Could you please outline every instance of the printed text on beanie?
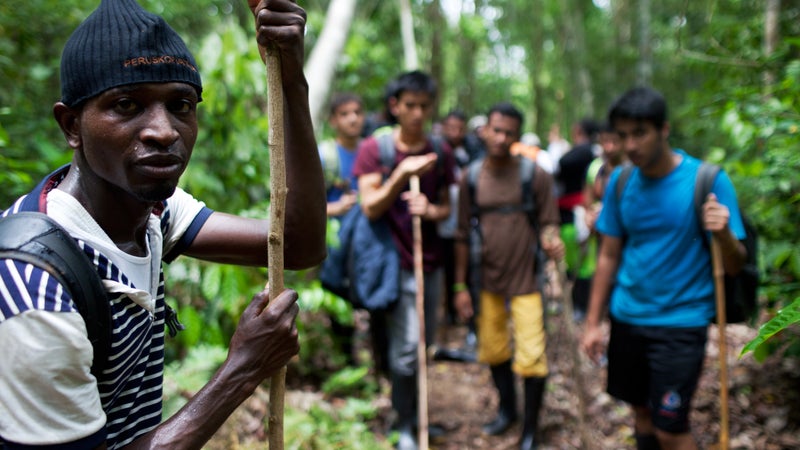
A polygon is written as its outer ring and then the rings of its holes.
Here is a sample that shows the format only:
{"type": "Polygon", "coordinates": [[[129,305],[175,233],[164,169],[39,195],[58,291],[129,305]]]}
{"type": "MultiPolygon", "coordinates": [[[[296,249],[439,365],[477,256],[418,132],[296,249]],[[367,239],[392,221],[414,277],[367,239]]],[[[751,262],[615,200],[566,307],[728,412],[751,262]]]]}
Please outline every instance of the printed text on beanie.
{"type": "Polygon", "coordinates": [[[65,45],[61,61],[61,78],[62,102],[72,107],[111,88],[138,83],[163,82],[183,82],[194,86],[200,96],[202,89],[201,79],[194,59],[180,36],[160,17],[146,11],[134,0],[102,0],[101,4],[73,33],[65,45]]]}

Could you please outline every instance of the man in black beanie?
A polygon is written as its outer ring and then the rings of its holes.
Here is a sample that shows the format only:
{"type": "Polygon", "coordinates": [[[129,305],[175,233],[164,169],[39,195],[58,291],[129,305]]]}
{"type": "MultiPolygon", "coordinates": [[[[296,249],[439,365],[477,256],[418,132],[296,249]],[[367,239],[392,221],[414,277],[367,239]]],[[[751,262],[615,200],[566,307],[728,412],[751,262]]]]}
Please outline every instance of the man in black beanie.
{"type": "MultiPolygon", "coordinates": [[[[287,289],[265,308],[269,293],[259,292],[244,312],[230,344],[229,356],[208,384],[177,413],[161,424],[165,323],[171,321],[164,300],[163,264],[182,254],[215,262],[266,266],[269,226],[266,220],[248,219],[213,211],[176,186],[188,163],[197,137],[196,107],[201,100],[202,86],[196,62],[179,36],[159,17],[144,11],[135,0],[105,0],[75,31],[64,48],[61,67],[62,100],[54,105],[54,116],[74,153],[71,163],[48,176],[33,192],[15,202],[2,216],[25,211],[43,211],[68,231],[97,269],[106,292],[112,330],[107,358],[93,362],[93,347],[87,336],[87,326],[66,286],[39,266],[8,257],[0,257],[0,380],[0,448],[103,449],[138,448],[200,449],[236,408],[253,393],[259,384],[286,364],[299,348],[295,320],[298,310],[296,293],[287,289]]],[[[274,44],[280,53],[283,88],[288,195],[285,211],[285,265],[288,270],[318,265],[325,255],[325,189],[308,107],[308,87],[303,73],[305,12],[292,0],[248,0],[256,21],[257,41],[262,48],[274,44]]]]}

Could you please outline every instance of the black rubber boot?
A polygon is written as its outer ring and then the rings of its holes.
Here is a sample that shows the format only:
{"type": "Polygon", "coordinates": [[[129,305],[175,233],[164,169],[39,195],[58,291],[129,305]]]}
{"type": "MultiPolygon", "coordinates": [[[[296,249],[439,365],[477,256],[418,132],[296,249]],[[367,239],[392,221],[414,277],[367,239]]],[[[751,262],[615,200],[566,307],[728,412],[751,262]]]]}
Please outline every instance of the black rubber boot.
{"type": "Polygon", "coordinates": [[[371,349],[371,354],[374,361],[374,367],[379,375],[390,376],[390,371],[388,357],[388,326],[386,322],[386,312],[377,311],[375,312],[370,312],[369,325],[369,330],[371,349]]]}
{"type": "Polygon", "coordinates": [[[417,450],[418,448],[415,426],[417,413],[417,379],[416,375],[405,376],[399,375],[392,375],[392,387],[391,396],[393,408],[397,414],[395,428],[399,434],[396,450],[417,450]]]}
{"type": "Polygon", "coordinates": [[[524,398],[525,402],[524,409],[524,418],[522,435],[520,441],[520,450],[532,450],[538,448],[538,443],[536,435],[538,430],[539,412],[543,403],[543,398],[546,378],[542,377],[528,377],[524,379],[524,398]]]}
{"type": "Polygon", "coordinates": [[[475,353],[462,349],[436,348],[432,359],[435,361],[446,361],[470,363],[476,362],[476,357],[475,353]]]}
{"type": "Polygon", "coordinates": [[[517,419],[516,402],[516,392],[514,382],[514,375],[511,369],[511,362],[509,361],[496,365],[490,366],[491,374],[499,396],[499,404],[497,416],[490,422],[485,424],[482,429],[485,434],[492,435],[499,435],[506,431],[517,419]]]}
{"type": "Polygon", "coordinates": [[[661,448],[659,442],[657,438],[654,434],[650,434],[644,435],[636,434],[635,437],[637,450],[660,450],[661,448]]]}

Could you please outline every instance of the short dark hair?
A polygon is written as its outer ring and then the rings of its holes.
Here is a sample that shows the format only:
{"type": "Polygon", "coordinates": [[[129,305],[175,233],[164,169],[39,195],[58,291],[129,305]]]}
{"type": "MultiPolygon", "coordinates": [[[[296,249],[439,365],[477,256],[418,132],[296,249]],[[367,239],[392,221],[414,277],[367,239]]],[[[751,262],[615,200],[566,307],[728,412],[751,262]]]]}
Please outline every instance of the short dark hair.
{"type": "Polygon", "coordinates": [[[610,121],[606,120],[607,121],[602,122],[599,127],[599,132],[602,133],[614,133],[615,131],[610,121]]]}
{"type": "Polygon", "coordinates": [[[452,109],[446,114],[442,120],[443,122],[450,118],[454,118],[459,120],[465,123],[467,122],[467,119],[465,114],[462,110],[458,109],[452,109]]]}
{"type": "Polygon", "coordinates": [[[521,133],[524,120],[524,116],[522,112],[509,102],[501,102],[497,103],[490,108],[487,114],[487,118],[490,119],[493,113],[497,113],[503,116],[510,117],[518,120],[519,124],[519,132],[521,133]]]}
{"type": "Polygon", "coordinates": [[[341,106],[347,103],[354,102],[358,103],[359,105],[363,107],[363,102],[362,98],[358,95],[354,93],[346,92],[341,93],[335,93],[331,98],[329,106],[329,113],[331,117],[335,114],[336,110],[341,106]]]}
{"type": "Polygon", "coordinates": [[[592,141],[594,141],[596,137],[600,130],[600,126],[597,121],[592,118],[587,117],[582,119],[578,122],[578,126],[582,131],[584,135],[592,141]]]}
{"type": "Polygon", "coordinates": [[[616,99],[609,109],[608,118],[609,123],[613,126],[618,119],[626,119],[649,122],[659,129],[663,127],[667,120],[667,107],[665,99],[661,93],[649,87],[636,87],[626,92],[616,99]]]}
{"type": "Polygon", "coordinates": [[[427,93],[433,98],[437,97],[438,88],[435,80],[428,74],[418,70],[401,73],[394,81],[393,85],[394,89],[391,94],[394,98],[398,98],[405,92],[416,92],[427,93]]]}

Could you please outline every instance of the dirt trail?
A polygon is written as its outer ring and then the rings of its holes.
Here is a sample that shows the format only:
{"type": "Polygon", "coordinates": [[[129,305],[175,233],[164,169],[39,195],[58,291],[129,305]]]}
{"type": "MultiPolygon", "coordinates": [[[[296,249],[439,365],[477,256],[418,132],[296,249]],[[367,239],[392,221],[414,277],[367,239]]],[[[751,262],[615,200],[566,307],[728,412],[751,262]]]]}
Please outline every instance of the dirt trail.
{"type": "MultiPolygon", "coordinates": [[[[549,377],[541,421],[542,440],[541,449],[634,449],[629,408],[605,394],[605,370],[592,364],[580,353],[580,377],[574,375],[572,344],[561,314],[551,312],[547,317],[549,377]],[[585,397],[585,427],[580,429],[578,387],[583,389],[585,397]],[[578,386],[577,378],[583,380],[583,386],[578,386]]],[[[751,356],[738,360],[739,350],[757,333],[754,329],[741,325],[728,325],[726,332],[728,347],[730,440],[730,449],[784,450],[800,449],[800,360],[772,357],[762,364],[755,362],[751,356]]],[[[431,450],[514,450],[521,431],[519,423],[502,436],[485,436],[480,427],[494,415],[497,403],[488,368],[482,364],[430,361],[428,367],[429,399],[429,421],[442,425],[448,431],[443,438],[431,442],[431,450]]],[[[701,448],[714,449],[719,438],[719,387],[717,327],[711,326],[706,363],[692,410],[693,433],[701,448]]],[[[261,389],[229,420],[206,447],[211,450],[266,448],[265,420],[267,393],[261,389]]],[[[286,407],[307,409],[311,403],[321,401],[323,396],[309,391],[309,384],[295,381],[293,385],[302,384],[305,389],[287,392],[286,407]]],[[[375,398],[381,417],[371,424],[372,431],[379,435],[385,433],[392,411],[386,394],[375,398]]],[[[438,344],[454,348],[461,346],[466,331],[464,326],[443,326],[438,344]]]]}
{"type": "MultiPolygon", "coordinates": [[[[542,449],[635,449],[632,433],[632,422],[629,408],[605,394],[605,370],[590,363],[584,355],[580,354],[580,375],[576,378],[574,368],[574,354],[562,314],[551,314],[548,318],[548,358],[551,371],[541,419],[542,449]],[[582,379],[585,404],[585,429],[580,429],[578,386],[575,378],[582,379]],[[583,435],[590,442],[582,442],[583,435]]],[[[730,449],[800,449],[800,368],[797,360],[770,359],[763,364],[756,363],[751,356],[738,360],[740,349],[757,333],[754,329],[741,325],[728,325],[726,335],[728,344],[730,440],[730,449]]],[[[478,364],[464,364],[449,362],[433,362],[429,371],[429,382],[433,388],[429,399],[431,421],[443,422],[452,431],[437,445],[436,449],[514,449],[521,430],[519,424],[500,437],[483,436],[480,430],[482,423],[490,419],[496,408],[496,397],[492,389],[489,369],[478,364]]],[[[711,326],[705,368],[694,402],[692,415],[693,433],[701,448],[715,448],[719,439],[719,375],[717,327],[711,326]]],[[[459,345],[464,332],[462,327],[447,327],[445,334],[452,345],[459,345]]]]}

